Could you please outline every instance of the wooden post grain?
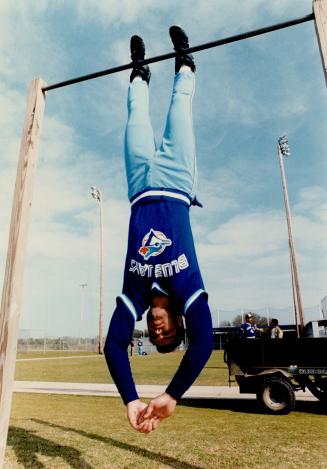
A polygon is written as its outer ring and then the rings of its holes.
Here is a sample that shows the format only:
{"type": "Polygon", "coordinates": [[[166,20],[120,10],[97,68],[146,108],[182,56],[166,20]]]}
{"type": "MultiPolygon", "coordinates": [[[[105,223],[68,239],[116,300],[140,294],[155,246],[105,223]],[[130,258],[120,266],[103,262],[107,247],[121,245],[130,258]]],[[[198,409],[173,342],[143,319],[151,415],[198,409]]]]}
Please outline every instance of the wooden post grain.
{"type": "Polygon", "coordinates": [[[313,10],[315,18],[314,20],[317,37],[321,56],[324,73],[326,84],[327,87],[327,0],[313,0],[313,10]]]}
{"type": "Polygon", "coordinates": [[[21,305],[27,236],[32,198],[38,145],[45,105],[45,96],[41,89],[46,85],[42,79],[36,79],[31,82],[27,103],[23,132],[21,142],[12,210],[5,275],[4,279],[0,315],[0,450],[0,468],[3,468],[11,405],[17,347],[18,330],[21,305]]]}

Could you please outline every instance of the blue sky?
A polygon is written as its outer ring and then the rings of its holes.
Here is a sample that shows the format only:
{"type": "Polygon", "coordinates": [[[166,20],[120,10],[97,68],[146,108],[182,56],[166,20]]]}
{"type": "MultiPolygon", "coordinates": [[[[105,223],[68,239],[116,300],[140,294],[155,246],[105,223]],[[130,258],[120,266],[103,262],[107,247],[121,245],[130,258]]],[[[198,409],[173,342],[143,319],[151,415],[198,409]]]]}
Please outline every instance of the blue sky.
{"type": "MultiPolygon", "coordinates": [[[[197,88],[193,109],[200,180],[198,196],[204,205],[203,209],[193,208],[191,214],[198,254],[215,322],[220,311],[220,320],[230,320],[243,308],[277,316],[284,322],[292,322],[292,297],[286,224],[276,148],[278,137],[287,133],[293,155],[285,162],[292,210],[303,300],[307,319],[318,317],[320,300],[327,294],[327,253],[326,226],[327,222],[326,151],[326,90],[313,21],[245,41],[197,53],[197,88]]],[[[126,117],[126,97],[129,75],[127,71],[48,93],[39,156],[29,240],[20,329],[46,330],[47,335],[78,335],[82,283],[86,283],[84,333],[93,336],[97,331],[98,299],[98,208],[89,191],[91,185],[97,185],[103,192],[105,232],[105,312],[107,325],[113,311],[116,295],[120,293],[127,236],[129,211],[123,162],[123,136],[126,117]]],[[[109,1],[81,0],[67,3],[62,0],[30,2],[2,0],[0,7],[1,50],[0,55],[0,132],[2,147],[0,215],[0,277],[2,282],[6,254],[11,205],[19,145],[29,81],[40,75],[48,84],[129,62],[129,37],[136,33],[144,37],[148,57],[171,51],[168,26],[179,23],[187,30],[193,45],[306,15],[311,12],[311,0],[265,0],[170,1],[131,0],[109,1]]],[[[151,115],[157,141],[161,138],[171,92],[174,64],[171,60],[152,65],[151,94],[151,115]]]]}

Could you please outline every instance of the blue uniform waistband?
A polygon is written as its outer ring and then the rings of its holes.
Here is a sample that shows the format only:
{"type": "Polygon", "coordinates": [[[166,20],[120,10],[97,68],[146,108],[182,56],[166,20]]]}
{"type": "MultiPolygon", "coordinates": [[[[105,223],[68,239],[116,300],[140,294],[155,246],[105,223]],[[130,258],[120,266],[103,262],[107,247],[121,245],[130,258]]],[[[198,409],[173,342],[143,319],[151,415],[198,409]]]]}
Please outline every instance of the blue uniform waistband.
{"type": "Polygon", "coordinates": [[[158,189],[152,188],[154,189],[148,189],[140,193],[135,195],[131,200],[131,207],[140,201],[151,200],[166,200],[177,201],[182,203],[189,207],[192,205],[196,205],[202,207],[196,198],[192,201],[189,196],[184,193],[167,189],[158,189]]]}

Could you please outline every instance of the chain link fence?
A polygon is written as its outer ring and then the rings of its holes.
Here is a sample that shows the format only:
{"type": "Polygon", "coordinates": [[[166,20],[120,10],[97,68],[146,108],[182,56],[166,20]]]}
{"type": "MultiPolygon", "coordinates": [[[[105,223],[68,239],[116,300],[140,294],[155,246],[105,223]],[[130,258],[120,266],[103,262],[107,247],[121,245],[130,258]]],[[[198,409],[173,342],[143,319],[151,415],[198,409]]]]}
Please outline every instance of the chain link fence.
{"type": "MultiPolygon", "coordinates": [[[[295,324],[294,315],[294,310],[292,306],[288,306],[286,307],[269,307],[253,308],[249,307],[230,309],[214,308],[211,310],[213,327],[222,327],[232,325],[234,325],[234,320],[237,319],[237,323],[243,323],[246,313],[250,312],[266,320],[268,325],[272,318],[277,318],[281,324],[295,324]]],[[[322,319],[323,311],[322,305],[316,304],[318,305],[308,306],[304,307],[305,321],[308,322],[314,320],[318,320],[322,319]]],[[[326,317],[327,319],[327,296],[326,298],[326,317]]]]}
{"type": "Polygon", "coordinates": [[[22,329],[19,331],[18,346],[18,352],[38,352],[59,351],[80,351],[97,352],[98,348],[98,337],[86,338],[76,338],[67,336],[59,337],[47,337],[45,331],[40,329],[39,330],[31,329],[22,329]]]}
{"type": "MultiPolygon", "coordinates": [[[[47,337],[45,329],[22,329],[19,331],[18,348],[18,352],[32,352],[65,351],[98,352],[98,337],[81,337],[81,338],[65,336],[61,337],[47,337]]],[[[228,310],[222,309],[212,309],[212,320],[214,328],[218,328],[235,325],[232,321],[238,318],[241,324],[244,320],[245,314],[250,311],[254,314],[266,319],[268,325],[271,318],[278,318],[280,324],[294,324],[294,313],[293,309],[290,305],[289,307],[279,308],[266,307],[260,308],[241,308],[228,310]]],[[[129,345],[129,354],[137,355],[139,356],[152,354],[157,352],[156,347],[150,343],[149,339],[145,331],[138,331],[139,335],[144,334],[140,337],[134,337],[133,342],[134,346],[129,345]]],[[[323,317],[327,318],[327,297],[322,300],[321,305],[316,305],[305,308],[305,317],[307,322],[313,320],[318,320],[323,317]]],[[[219,348],[223,348],[223,336],[217,337],[216,338],[219,344],[219,348]]],[[[187,339],[184,344],[180,346],[182,351],[187,346],[187,339]]]]}

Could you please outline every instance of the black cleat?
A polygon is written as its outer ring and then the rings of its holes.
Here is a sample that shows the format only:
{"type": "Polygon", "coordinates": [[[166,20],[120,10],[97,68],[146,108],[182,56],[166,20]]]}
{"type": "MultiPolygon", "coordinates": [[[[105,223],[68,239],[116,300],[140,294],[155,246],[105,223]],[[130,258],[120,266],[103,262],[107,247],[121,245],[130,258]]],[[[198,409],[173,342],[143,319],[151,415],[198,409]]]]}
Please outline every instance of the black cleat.
{"type": "Polygon", "coordinates": [[[169,32],[172,41],[174,46],[174,49],[178,54],[175,61],[175,73],[177,73],[182,65],[186,65],[190,67],[193,72],[195,72],[196,68],[194,61],[194,57],[190,54],[182,53],[189,48],[189,41],[188,37],[186,33],[180,26],[175,25],[170,27],[169,32]]]}
{"type": "Polygon", "coordinates": [[[131,37],[130,44],[131,58],[133,62],[141,60],[144,60],[145,54],[145,47],[143,39],[140,36],[134,35],[131,37]]]}
{"type": "Polygon", "coordinates": [[[145,56],[145,47],[143,39],[140,36],[134,35],[131,37],[130,44],[131,58],[134,66],[130,78],[131,83],[136,76],[141,76],[141,78],[149,84],[151,73],[148,65],[138,65],[138,62],[144,60],[145,56]]]}
{"type": "Polygon", "coordinates": [[[189,40],[187,35],[183,29],[179,26],[175,25],[170,27],[169,32],[172,41],[174,46],[174,50],[177,52],[184,50],[189,48],[189,40]]]}

